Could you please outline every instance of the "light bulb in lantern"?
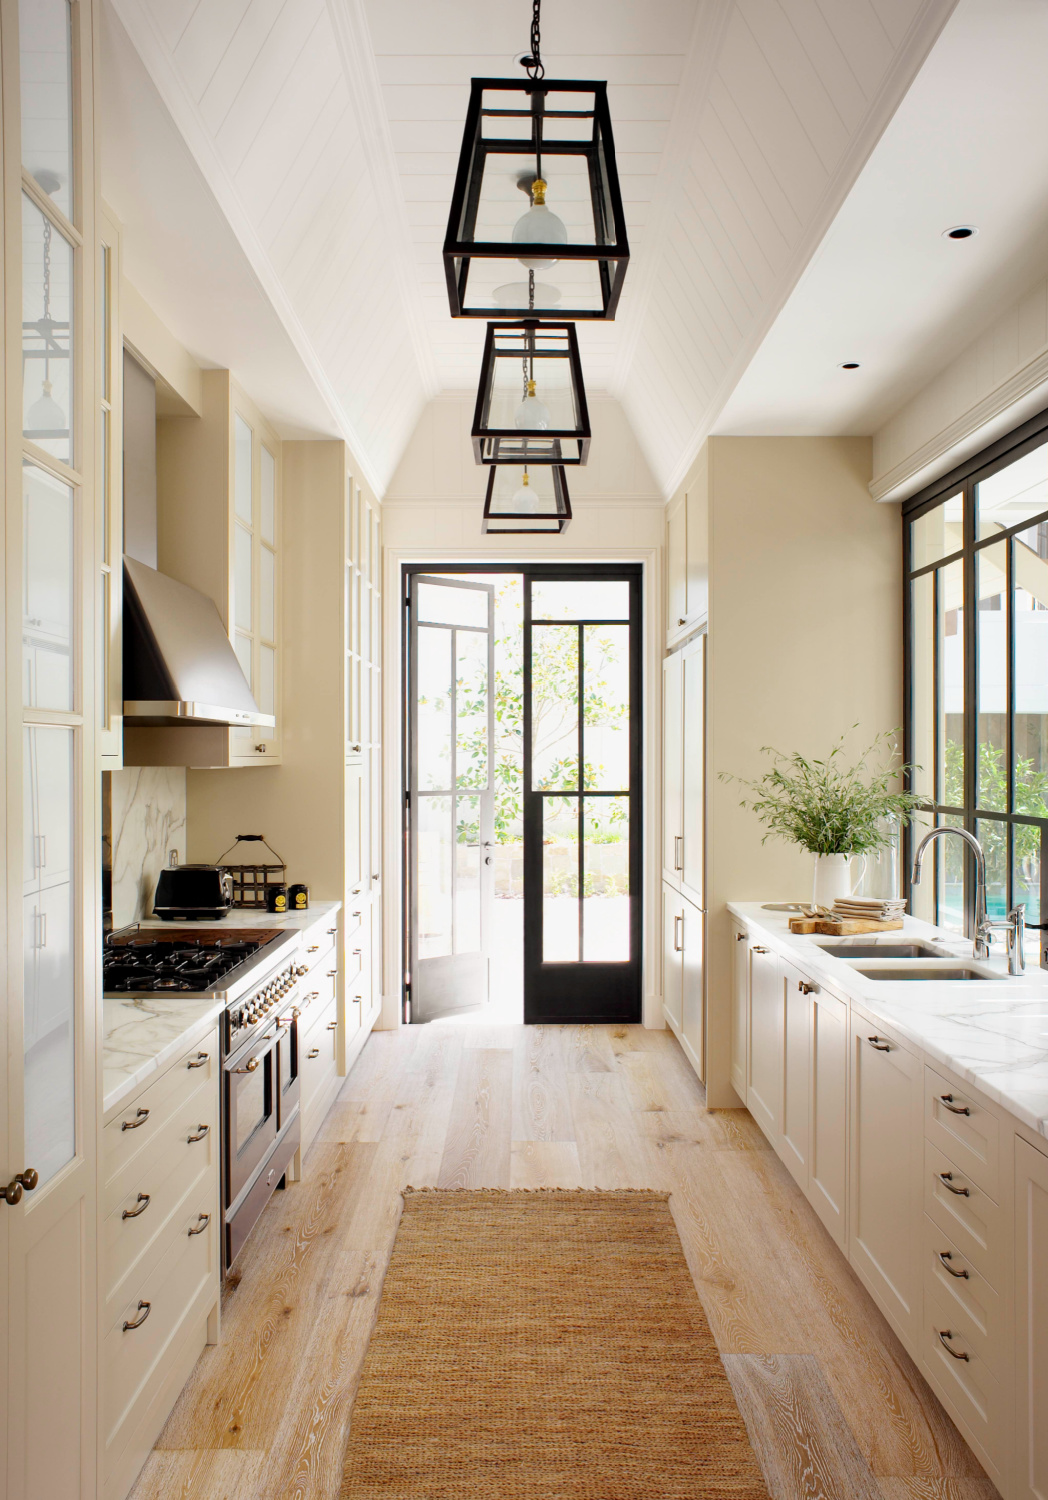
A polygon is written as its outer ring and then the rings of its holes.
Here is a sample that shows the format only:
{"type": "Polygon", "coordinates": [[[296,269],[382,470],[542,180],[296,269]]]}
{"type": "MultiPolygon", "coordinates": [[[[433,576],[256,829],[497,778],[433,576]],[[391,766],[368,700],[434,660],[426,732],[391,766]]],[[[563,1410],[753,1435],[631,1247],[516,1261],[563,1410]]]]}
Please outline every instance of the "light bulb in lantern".
{"type": "Polygon", "coordinates": [[[517,430],[538,431],[547,429],[550,424],[550,415],[548,409],[536,396],[536,382],[532,379],[527,381],[527,393],[516,410],[514,422],[517,430]]]}
{"type": "Polygon", "coordinates": [[[46,378],[42,383],[42,394],[29,409],[26,418],[27,431],[46,433],[63,433],[67,427],[66,415],[52,396],[52,382],[46,378]]]}
{"type": "Polygon", "coordinates": [[[526,469],[523,474],[522,483],[513,496],[513,514],[534,514],[538,512],[540,507],[539,498],[531,487],[528,473],[526,469]]]}
{"type": "MultiPolygon", "coordinates": [[[[566,244],[567,232],[564,222],[545,205],[546,182],[541,178],[536,178],[532,186],[532,206],[515,224],[512,235],[512,242],[516,245],[541,244],[566,244]]],[[[557,264],[557,259],[518,257],[520,264],[531,270],[545,270],[557,264]]]]}

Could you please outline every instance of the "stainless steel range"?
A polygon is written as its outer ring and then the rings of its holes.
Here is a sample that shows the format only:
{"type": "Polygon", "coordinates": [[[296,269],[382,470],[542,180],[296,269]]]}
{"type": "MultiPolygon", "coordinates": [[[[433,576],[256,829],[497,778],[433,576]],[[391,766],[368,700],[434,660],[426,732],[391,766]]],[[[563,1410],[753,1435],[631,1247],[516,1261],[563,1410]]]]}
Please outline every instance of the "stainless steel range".
{"type": "Polygon", "coordinates": [[[227,930],[193,926],[147,936],[138,928],[126,929],[107,937],[103,966],[104,992],[108,997],[211,996],[225,1003],[220,1023],[224,1265],[228,1271],[275,1188],[282,1185],[300,1143],[299,1088],[298,984],[308,968],[298,961],[298,934],[264,929],[227,930]]]}

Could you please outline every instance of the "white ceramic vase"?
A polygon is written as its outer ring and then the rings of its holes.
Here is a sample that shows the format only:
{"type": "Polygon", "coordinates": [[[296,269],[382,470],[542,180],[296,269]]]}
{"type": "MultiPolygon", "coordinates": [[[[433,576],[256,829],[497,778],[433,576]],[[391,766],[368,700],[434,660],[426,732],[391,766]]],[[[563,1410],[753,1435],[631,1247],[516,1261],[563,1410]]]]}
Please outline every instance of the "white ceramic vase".
{"type": "Polygon", "coordinates": [[[851,856],[844,854],[822,854],[815,856],[812,905],[831,908],[836,898],[852,895],[851,856]]]}

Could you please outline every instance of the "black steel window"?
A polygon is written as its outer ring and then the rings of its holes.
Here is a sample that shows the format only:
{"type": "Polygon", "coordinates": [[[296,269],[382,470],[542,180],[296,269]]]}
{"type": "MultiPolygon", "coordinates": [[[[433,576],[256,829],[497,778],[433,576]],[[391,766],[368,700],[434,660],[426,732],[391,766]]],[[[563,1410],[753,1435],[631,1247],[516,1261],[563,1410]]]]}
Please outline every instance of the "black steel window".
{"type": "MultiPolygon", "coordinates": [[[[909,851],[925,828],[946,823],[966,828],[980,839],[986,854],[989,915],[1002,917],[1013,904],[1025,902],[1029,922],[1040,922],[1048,904],[1048,466],[1048,413],[1043,413],[974,458],[904,506],[906,642],[907,759],[916,765],[912,787],[927,797],[928,809],[909,833],[909,851]]],[[[970,931],[974,897],[970,864],[959,839],[938,842],[934,878],[911,891],[913,913],[959,931],[970,931]]]]}

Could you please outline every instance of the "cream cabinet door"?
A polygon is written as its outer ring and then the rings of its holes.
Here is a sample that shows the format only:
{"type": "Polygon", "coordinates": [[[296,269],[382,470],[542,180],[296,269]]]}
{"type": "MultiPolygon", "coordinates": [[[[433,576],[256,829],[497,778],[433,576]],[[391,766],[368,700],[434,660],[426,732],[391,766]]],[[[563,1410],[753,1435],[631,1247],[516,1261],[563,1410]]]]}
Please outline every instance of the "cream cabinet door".
{"type": "Polygon", "coordinates": [[[683,929],[681,963],[681,1029],[686,1052],[700,1080],[705,1080],[704,1046],[704,982],[705,914],[689,900],[683,898],[680,903],[683,929]]]}
{"type": "Polygon", "coordinates": [[[846,1245],[848,1117],[848,1007],[842,1000],[820,987],[812,996],[810,1071],[811,1120],[809,1130],[808,1198],[827,1230],[843,1251],[846,1245]]]}
{"type": "Polygon", "coordinates": [[[780,959],[780,973],[783,990],[783,1006],[782,1131],[779,1146],[779,1154],[799,1186],[807,1194],[809,1182],[810,1133],[810,1089],[811,1081],[810,1054],[812,1019],[811,997],[815,987],[796,967],[784,959],[780,959]]]}
{"type": "Polygon", "coordinates": [[[746,1103],[750,1111],[772,1145],[778,1150],[781,1129],[782,1103],[782,1076],[784,1033],[784,991],[777,956],[760,944],[750,944],[750,1001],[746,1103]]]}
{"type": "Polygon", "coordinates": [[[1013,1478],[1017,1500],[1048,1500],[1048,1156],[1017,1137],[1015,1144],[1016,1282],[1016,1415],[1018,1427],[1015,1445],[1017,1461],[1013,1478]]]}
{"type": "Polygon", "coordinates": [[[682,892],[700,909],[705,907],[704,857],[705,851],[705,715],[706,637],[704,633],[688,643],[681,651],[682,695],[681,833],[680,876],[682,892]]]}
{"type": "Polygon", "coordinates": [[[920,1312],[919,1237],[922,1221],[923,1104],[922,1069],[918,1056],[883,1035],[853,1005],[851,1021],[851,1063],[849,1257],[851,1264],[898,1332],[912,1347],[917,1337],[920,1312]]]}
{"type": "Polygon", "coordinates": [[[683,930],[684,926],[683,903],[674,888],[664,884],[663,889],[663,1004],[664,1012],[677,1028],[681,1028],[682,1014],[683,930]]]}
{"type": "Polygon", "coordinates": [[[683,826],[683,674],[681,653],[677,652],[665,657],[663,664],[663,879],[679,890],[682,867],[683,826]]]}
{"type": "Polygon", "coordinates": [[[687,624],[687,511],[685,497],[681,496],[670,508],[667,514],[666,553],[667,563],[667,636],[671,637],[687,624]]]}
{"type": "Polygon", "coordinates": [[[750,952],[746,930],[733,921],[731,925],[732,939],[732,1033],[731,1082],[740,1099],[745,1102],[748,1052],[750,952]]]}

